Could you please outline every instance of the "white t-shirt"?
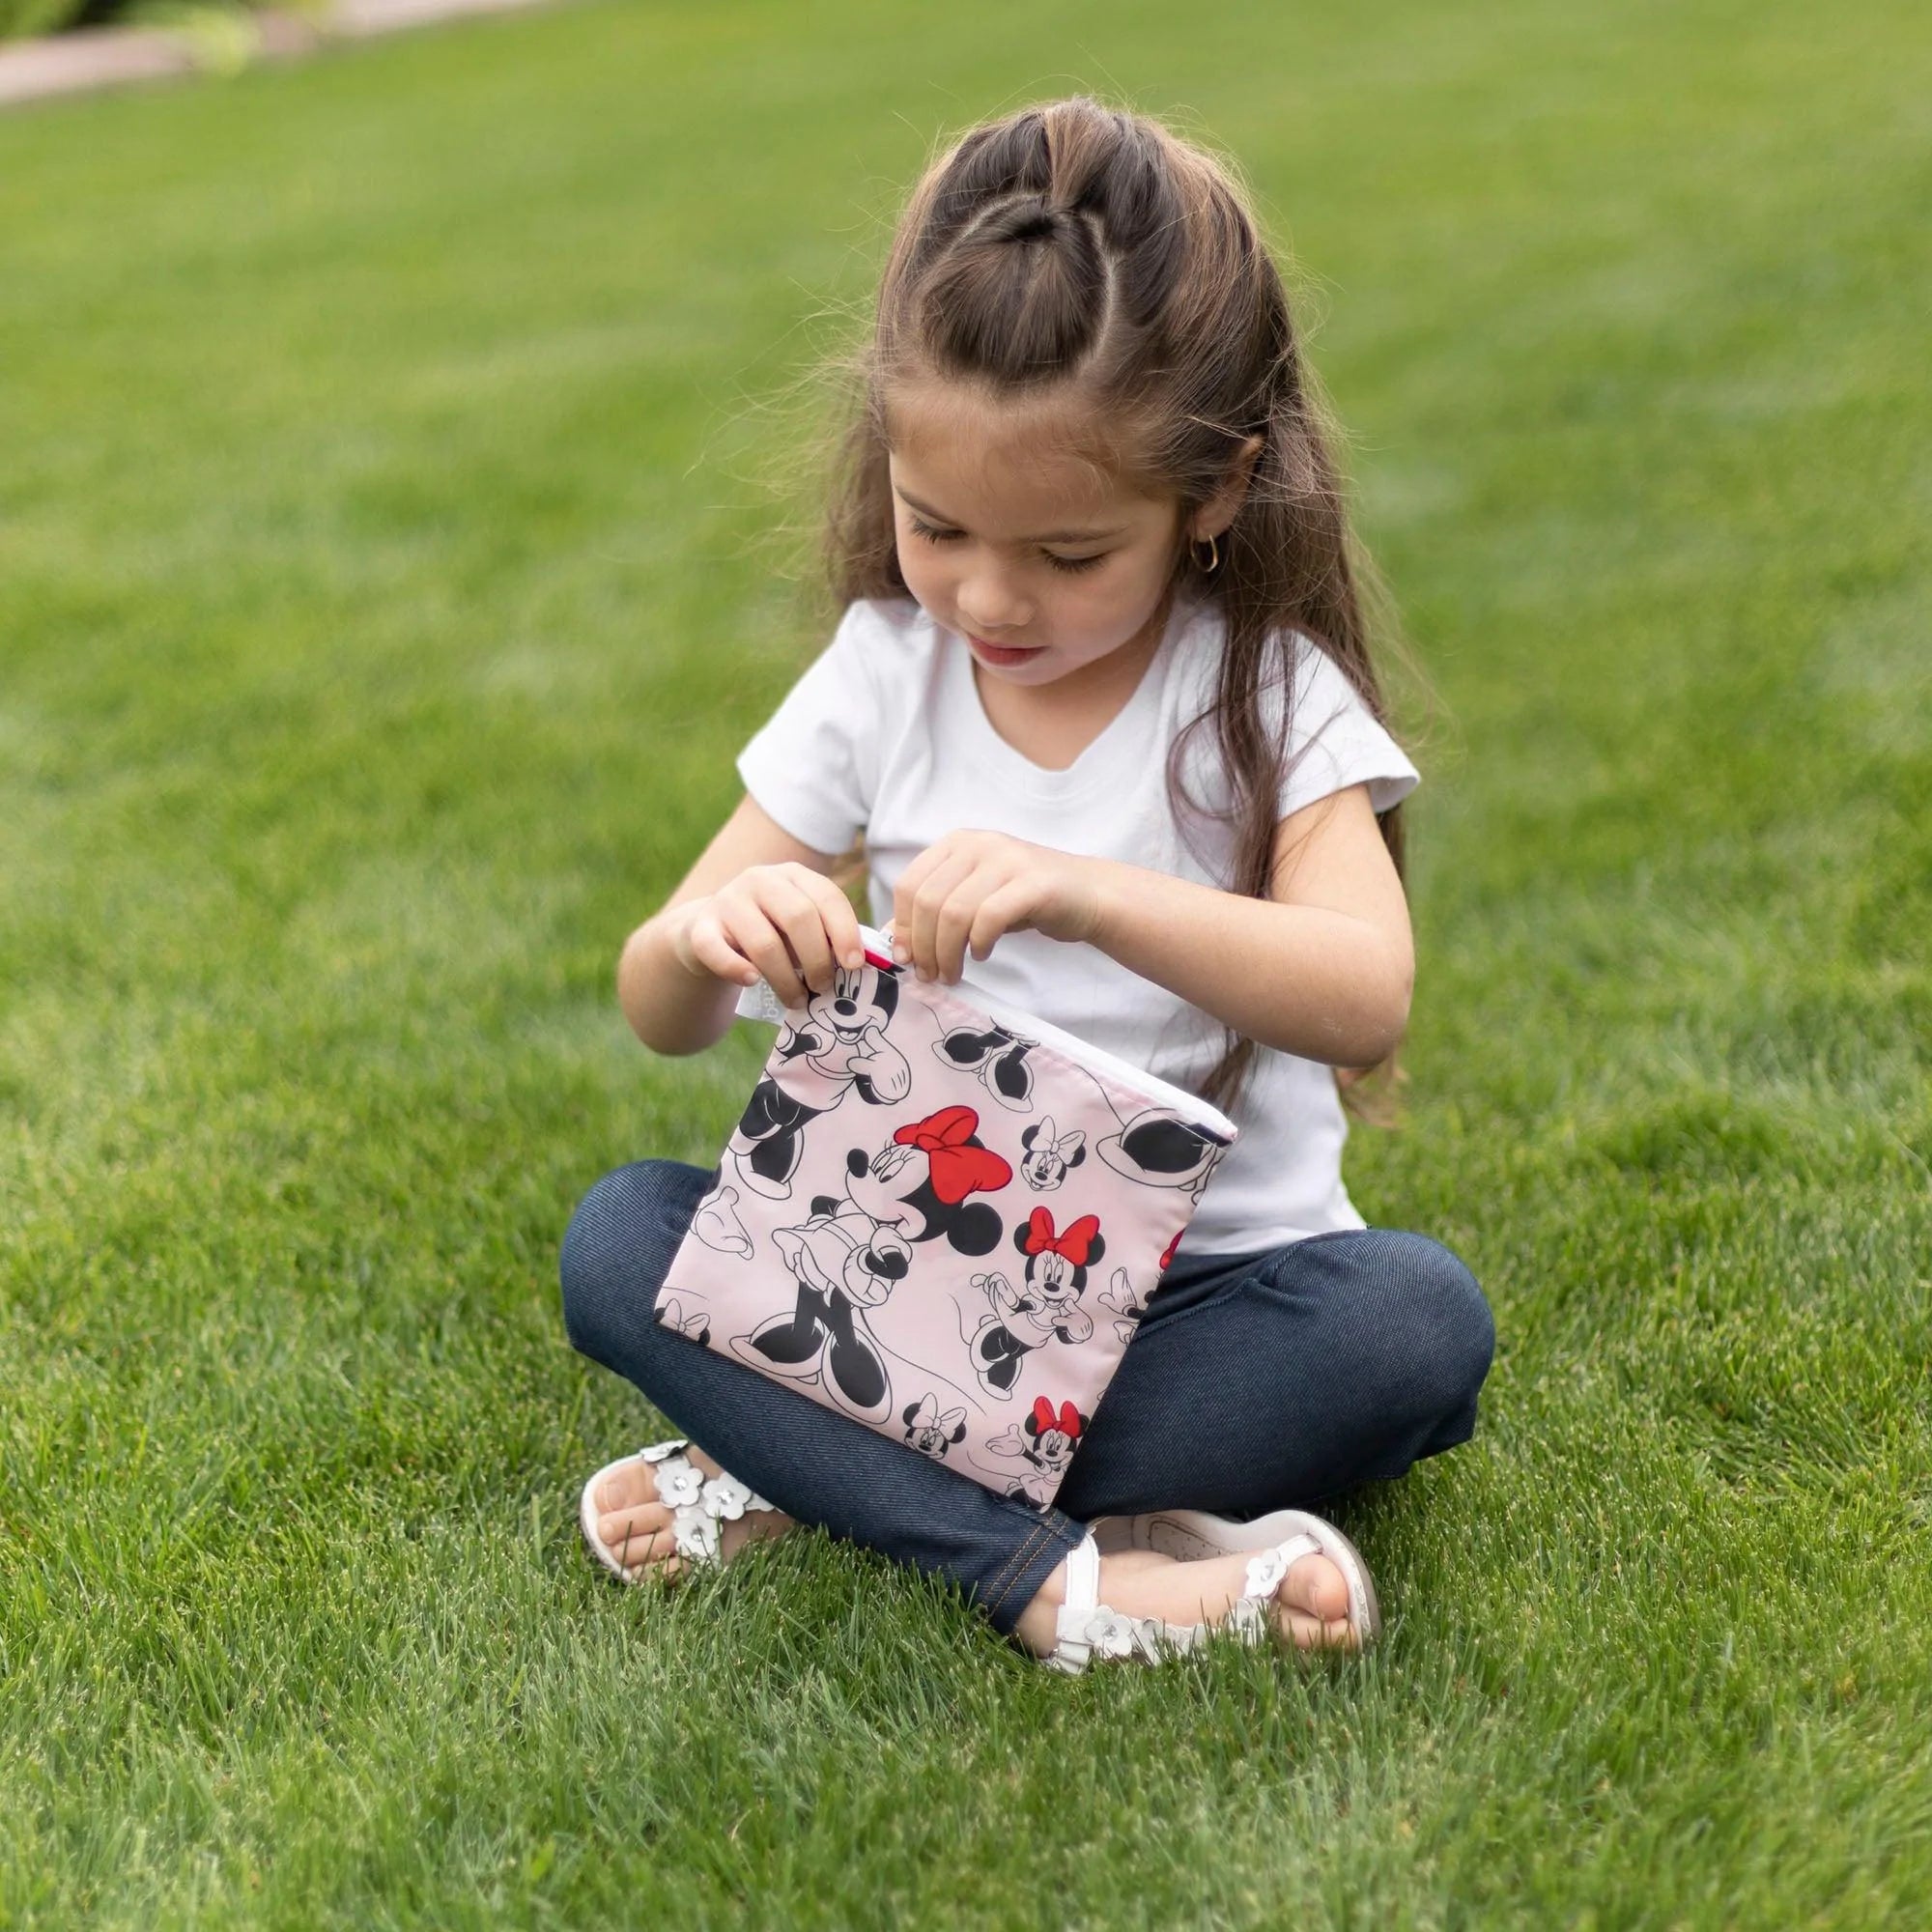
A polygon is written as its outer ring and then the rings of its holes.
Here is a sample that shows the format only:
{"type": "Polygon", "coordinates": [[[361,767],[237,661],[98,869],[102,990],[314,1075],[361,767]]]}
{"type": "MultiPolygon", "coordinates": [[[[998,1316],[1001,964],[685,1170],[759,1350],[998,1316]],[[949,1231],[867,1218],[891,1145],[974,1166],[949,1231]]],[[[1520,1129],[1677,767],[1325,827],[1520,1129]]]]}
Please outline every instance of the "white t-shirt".
{"type": "MultiPolygon", "coordinates": [[[[843,853],[863,830],[869,860],[870,923],[890,922],[895,882],[917,853],[956,828],[994,830],[1066,852],[1104,857],[1225,889],[1232,869],[1233,827],[1189,816],[1185,839],[1168,800],[1164,762],[1176,735],[1209,700],[1226,627],[1213,605],[1178,603],[1155,655],[1128,703],[1065,771],[1036,766],[996,733],[980,699],[969,649],[908,600],[853,603],[829,644],[736,760],[747,790],[780,826],[819,852],[843,853]]],[[[1260,1047],[1245,1099],[1229,1113],[1241,1134],[1217,1170],[1181,1242],[1182,1254],[1248,1252],[1363,1224],[1339,1173],[1347,1124],[1329,1066],[1260,1047]]],[[[1036,1014],[1172,1083],[1197,1093],[1226,1041],[1219,1022],[1094,948],[1022,931],[1002,935],[985,960],[969,962],[968,976],[990,994],[1036,1014]]],[[[1327,656],[1304,638],[1297,662],[1290,753],[1299,753],[1282,791],[1277,817],[1363,781],[1378,812],[1406,796],[1419,775],[1327,656]]],[[[1210,722],[1193,733],[1185,774],[1191,796],[1218,809],[1228,804],[1210,722]]]]}

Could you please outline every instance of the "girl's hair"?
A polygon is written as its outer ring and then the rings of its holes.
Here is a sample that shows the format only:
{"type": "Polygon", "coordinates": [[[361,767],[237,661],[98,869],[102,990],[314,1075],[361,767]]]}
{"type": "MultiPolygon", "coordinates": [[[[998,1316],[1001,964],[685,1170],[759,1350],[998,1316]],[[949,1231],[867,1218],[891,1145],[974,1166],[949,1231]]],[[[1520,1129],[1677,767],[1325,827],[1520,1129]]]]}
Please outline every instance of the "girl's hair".
{"type": "MultiPolygon", "coordinates": [[[[1216,160],[1148,118],[1073,97],[973,128],[927,169],[900,218],[879,290],[874,326],[853,367],[853,412],[841,441],[825,540],[832,592],[840,601],[909,596],[897,560],[888,467],[887,404],[893,385],[919,376],[967,382],[1003,401],[1073,400],[1089,406],[1121,468],[1151,492],[1179,497],[1184,521],[1226,482],[1247,439],[1263,439],[1250,485],[1208,574],[1179,543],[1172,587],[1214,602],[1225,619],[1226,644],[1212,704],[1179,733],[1166,763],[1171,799],[1200,812],[1181,777],[1186,741],[1211,722],[1230,784],[1236,892],[1265,897],[1293,698],[1293,632],[1307,634],[1333,659],[1378,721],[1387,713],[1371,660],[1365,602],[1375,582],[1350,535],[1324,412],[1300,357],[1284,284],[1236,185],[1216,160]]],[[[1246,1088],[1255,1043],[1231,1031],[1200,1092],[1224,1109],[1246,1088]]],[[[1379,815],[1381,834],[1400,871],[1404,861],[1400,807],[1379,815]]]]}

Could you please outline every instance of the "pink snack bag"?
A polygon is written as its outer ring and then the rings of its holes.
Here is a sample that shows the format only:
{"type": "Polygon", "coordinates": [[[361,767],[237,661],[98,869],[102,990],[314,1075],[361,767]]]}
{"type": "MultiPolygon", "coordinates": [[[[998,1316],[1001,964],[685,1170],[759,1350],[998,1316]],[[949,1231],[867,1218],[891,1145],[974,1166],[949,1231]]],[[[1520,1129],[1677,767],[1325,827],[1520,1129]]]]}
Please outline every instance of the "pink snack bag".
{"type": "Polygon", "coordinates": [[[739,999],[738,1012],[780,1025],[775,1046],[658,1295],[656,1320],[990,1489],[1043,1509],[1054,1497],[1154,1287],[1237,1129],[1207,1102],[971,986],[924,982],[894,962],[883,935],[862,926],[867,961],[792,1013],[761,980],[739,999]]]}

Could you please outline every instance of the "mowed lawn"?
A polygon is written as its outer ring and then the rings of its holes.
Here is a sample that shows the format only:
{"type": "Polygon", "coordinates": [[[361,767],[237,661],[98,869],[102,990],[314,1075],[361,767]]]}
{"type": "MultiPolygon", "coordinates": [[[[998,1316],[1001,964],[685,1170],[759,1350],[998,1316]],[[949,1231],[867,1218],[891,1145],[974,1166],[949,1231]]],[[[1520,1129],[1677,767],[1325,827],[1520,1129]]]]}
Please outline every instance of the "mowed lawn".
{"type": "Polygon", "coordinates": [[[1918,1926],[1932,1896],[1932,400],[1926,377],[1932,53],[1913,4],[1233,8],[602,4],[370,44],[298,67],[0,117],[0,1926],[1918,1926]],[[575,1540],[582,1474],[665,1426],[562,1339],[554,1257],[573,1202],[607,1168],[648,1152],[712,1161],[770,1035],[749,1026],[698,1060],[652,1060],[614,1008],[612,960],[736,799],[731,758],[824,636],[781,526],[808,520],[795,383],[867,293],[886,217],[940,130],[1077,86],[1175,114],[1237,156],[1304,272],[1317,363],[1349,427],[1362,513],[1436,702],[1403,685],[1427,779],[1411,816],[1420,966],[1404,1128],[1355,1134],[1348,1174],[1366,1214],[1454,1244],[1491,1293],[1501,1343],[1475,1443],[1342,1509],[1381,1581],[1387,1641],[1359,1665],[1237,1651],[1064,1681],[1001,1644],[952,1591],[813,1531],[667,1598],[610,1587],[575,1540]]]}

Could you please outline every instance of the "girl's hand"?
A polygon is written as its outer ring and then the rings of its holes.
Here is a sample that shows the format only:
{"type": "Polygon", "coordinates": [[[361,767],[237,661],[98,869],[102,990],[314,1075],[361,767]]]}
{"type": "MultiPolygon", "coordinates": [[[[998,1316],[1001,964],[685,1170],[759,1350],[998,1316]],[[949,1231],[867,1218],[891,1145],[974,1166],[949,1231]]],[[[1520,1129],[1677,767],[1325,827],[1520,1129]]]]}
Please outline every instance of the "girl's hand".
{"type": "Polygon", "coordinates": [[[919,854],[896,882],[893,924],[895,959],[914,964],[921,979],[955,982],[962,973],[965,952],[983,961],[1002,933],[1032,928],[1060,941],[1078,942],[1090,938],[1100,917],[1095,862],[989,831],[964,830],[950,833],[919,854]]]}
{"type": "Polygon", "coordinates": [[[685,970],[751,986],[762,975],[787,1009],[802,1009],[812,994],[831,991],[838,967],[863,965],[864,953],[857,915],[843,892],[824,874],[795,861],[748,867],[712,895],[675,907],[670,929],[673,952],[685,970]]]}

